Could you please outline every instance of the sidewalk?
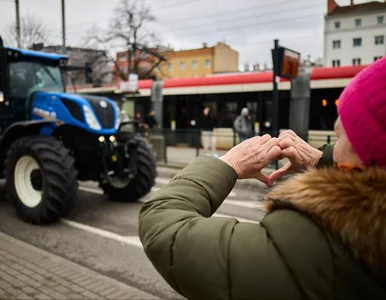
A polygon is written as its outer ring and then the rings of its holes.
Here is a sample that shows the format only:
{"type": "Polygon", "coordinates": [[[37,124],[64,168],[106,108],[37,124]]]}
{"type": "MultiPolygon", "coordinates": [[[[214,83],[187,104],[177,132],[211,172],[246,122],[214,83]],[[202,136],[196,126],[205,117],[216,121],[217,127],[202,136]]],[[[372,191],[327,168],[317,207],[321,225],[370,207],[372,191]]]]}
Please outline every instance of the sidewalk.
{"type": "Polygon", "coordinates": [[[40,249],[15,239],[5,234],[0,233],[0,299],[158,299],[156,297],[107,277],[40,249]]]}

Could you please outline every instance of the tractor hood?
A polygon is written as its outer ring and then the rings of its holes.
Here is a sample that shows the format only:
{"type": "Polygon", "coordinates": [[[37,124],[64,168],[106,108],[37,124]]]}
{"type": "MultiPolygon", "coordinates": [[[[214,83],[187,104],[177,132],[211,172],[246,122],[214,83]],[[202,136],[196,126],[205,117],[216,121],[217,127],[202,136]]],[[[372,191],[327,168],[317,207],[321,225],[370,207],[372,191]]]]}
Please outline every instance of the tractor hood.
{"type": "Polygon", "coordinates": [[[52,92],[37,92],[34,96],[33,108],[32,113],[36,115],[40,115],[46,111],[50,112],[57,119],[62,121],[66,124],[77,126],[96,133],[101,133],[112,134],[112,132],[117,130],[119,125],[119,111],[115,102],[108,98],[88,95],[67,94],[52,92]]]}
{"type": "Polygon", "coordinates": [[[119,111],[117,106],[114,101],[106,97],[92,96],[88,95],[64,94],[60,96],[62,102],[72,101],[76,103],[81,106],[84,111],[86,119],[87,121],[87,118],[91,119],[93,114],[97,118],[102,128],[107,129],[118,128],[119,111]]]}

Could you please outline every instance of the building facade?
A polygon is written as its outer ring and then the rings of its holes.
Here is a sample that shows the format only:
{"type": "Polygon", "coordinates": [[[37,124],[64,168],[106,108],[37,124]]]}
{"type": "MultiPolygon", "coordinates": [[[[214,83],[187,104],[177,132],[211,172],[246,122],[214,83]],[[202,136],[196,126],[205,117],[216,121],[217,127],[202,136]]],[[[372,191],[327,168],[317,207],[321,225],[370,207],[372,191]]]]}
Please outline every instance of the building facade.
{"type": "MultiPolygon", "coordinates": [[[[67,85],[82,85],[91,83],[95,86],[99,86],[113,82],[112,81],[111,65],[104,52],[100,50],[86,48],[72,47],[66,47],[66,53],[69,57],[68,65],[81,67],[85,67],[87,63],[92,68],[92,74],[90,74],[90,78],[87,78],[85,74],[85,70],[75,71],[68,72],[64,79],[67,85]]],[[[58,53],[62,53],[62,46],[57,45],[49,46],[38,45],[33,49],[40,51],[58,53]]]]}
{"type": "Polygon", "coordinates": [[[324,50],[324,65],[328,67],[334,67],[356,65],[367,65],[386,55],[385,37],[386,31],[386,2],[371,2],[359,4],[355,4],[354,0],[347,6],[340,6],[333,0],[327,0],[328,11],[325,17],[324,50]]]}
{"type": "Polygon", "coordinates": [[[168,60],[162,63],[156,71],[157,78],[180,78],[199,77],[212,74],[234,72],[238,72],[239,64],[239,57],[238,52],[234,50],[229,46],[223,43],[218,43],[212,47],[208,47],[206,43],[203,43],[203,48],[177,51],[165,51],[161,54],[168,60]]]}
{"type": "MultiPolygon", "coordinates": [[[[145,79],[154,78],[156,75],[156,71],[151,71],[152,67],[160,60],[155,56],[148,52],[144,51],[138,49],[135,53],[130,52],[130,58],[129,55],[129,51],[122,51],[116,53],[116,65],[119,67],[113,66],[114,80],[119,82],[123,77],[127,79],[128,74],[132,72],[138,73],[139,79],[145,79]],[[119,72],[124,76],[119,76],[117,69],[119,69],[119,72]],[[135,71],[135,65],[137,66],[135,71]]],[[[158,46],[160,47],[148,49],[152,52],[163,55],[162,53],[165,49],[169,50],[169,48],[158,46]]]]}

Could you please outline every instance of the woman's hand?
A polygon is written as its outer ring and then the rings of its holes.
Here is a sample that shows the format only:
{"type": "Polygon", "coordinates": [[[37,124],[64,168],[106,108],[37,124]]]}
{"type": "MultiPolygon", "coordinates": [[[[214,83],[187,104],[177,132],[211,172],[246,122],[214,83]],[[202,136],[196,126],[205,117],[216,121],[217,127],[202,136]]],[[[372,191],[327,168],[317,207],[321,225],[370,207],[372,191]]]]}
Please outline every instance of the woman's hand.
{"type": "Polygon", "coordinates": [[[323,152],[313,147],[303,140],[298,136],[291,130],[287,130],[280,135],[278,139],[279,141],[279,146],[281,150],[282,154],[278,159],[288,158],[289,162],[285,166],[278,170],[272,173],[269,178],[273,182],[282,177],[289,174],[299,173],[305,170],[310,167],[316,167],[319,161],[322,156],[323,152]]]}
{"type": "Polygon", "coordinates": [[[266,175],[261,173],[262,169],[266,167],[271,161],[277,159],[282,153],[282,152],[279,146],[279,141],[277,138],[273,138],[269,135],[264,135],[251,138],[241,143],[234,147],[222,157],[219,158],[232,167],[238,175],[238,179],[242,179],[255,178],[269,186],[272,184],[271,179],[266,175]]]}

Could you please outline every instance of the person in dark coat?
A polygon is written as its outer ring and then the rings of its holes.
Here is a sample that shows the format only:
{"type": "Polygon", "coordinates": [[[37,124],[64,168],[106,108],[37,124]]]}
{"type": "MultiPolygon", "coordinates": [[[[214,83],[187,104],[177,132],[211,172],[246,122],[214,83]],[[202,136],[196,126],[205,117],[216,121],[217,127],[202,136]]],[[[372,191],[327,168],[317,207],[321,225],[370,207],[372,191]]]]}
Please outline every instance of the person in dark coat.
{"type": "Polygon", "coordinates": [[[375,62],[360,72],[345,89],[339,98],[338,117],[335,126],[337,141],[335,145],[326,145],[319,149],[313,148],[291,131],[284,132],[276,139],[268,135],[254,137],[234,147],[219,159],[207,156],[200,156],[177,175],[166,186],[155,192],[142,207],[139,218],[139,236],[146,254],[157,270],[172,288],[188,299],[351,299],[386,299],[386,57],[375,62]],[[273,187],[266,197],[267,215],[257,224],[241,222],[234,218],[218,218],[213,215],[230,193],[238,179],[255,178],[271,186],[273,181],[292,173],[298,173],[273,187]],[[289,163],[269,176],[261,172],[272,159],[289,158],[289,163]]]}
{"type": "Polygon", "coordinates": [[[203,113],[199,121],[199,127],[201,130],[203,145],[205,151],[211,150],[212,154],[216,156],[216,137],[214,132],[215,122],[208,106],[206,106],[203,111],[203,113]]]}
{"type": "Polygon", "coordinates": [[[149,142],[152,134],[152,132],[153,128],[155,127],[159,128],[160,127],[155,117],[155,112],[153,111],[151,111],[148,115],[144,117],[144,126],[146,129],[146,137],[149,142]]]}

